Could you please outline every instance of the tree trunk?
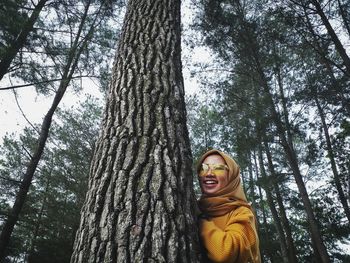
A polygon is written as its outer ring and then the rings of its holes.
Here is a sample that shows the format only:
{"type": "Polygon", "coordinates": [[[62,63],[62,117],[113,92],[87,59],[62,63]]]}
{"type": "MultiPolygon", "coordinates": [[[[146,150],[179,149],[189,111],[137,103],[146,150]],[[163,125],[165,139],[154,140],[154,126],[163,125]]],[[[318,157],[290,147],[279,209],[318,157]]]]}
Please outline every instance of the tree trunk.
{"type": "Polygon", "coordinates": [[[324,12],[318,0],[314,0],[310,1],[312,2],[316,9],[317,14],[319,15],[331,39],[335,46],[335,48],[339,54],[342,59],[348,73],[349,76],[350,74],[350,59],[346,52],[346,51],[343,46],[334,30],[324,12]]]}
{"type": "Polygon", "coordinates": [[[18,36],[16,38],[13,43],[11,43],[9,47],[6,48],[4,56],[1,58],[0,65],[0,80],[2,79],[4,75],[8,72],[8,68],[9,68],[12,61],[15,57],[19,50],[25,45],[27,37],[33,29],[33,27],[38,18],[41,11],[47,1],[48,0],[40,0],[36,6],[35,7],[31,15],[24,25],[18,36]]]}
{"type": "Polygon", "coordinates": [[[312,36],[314,44],[310,44],[316,51],[318,55],[320,62],[324,65],[327,72],[331,80],[331,82],[335,91],[339,96],[341,100],[342,104],[342,106],[346,111],[349,116],[350,114],[350,103],[349,103],[347,98],[344,96],[344,92],[343,88],[339,83],[339,82],[335,76],[334,71],[328,58],[327,57],[327,53],[328,51],[321,47],[317,36],[315,31],[314,30],[309,17],[306,13],[306,11],[304,11],[306,15],[305,14],[307,26],[312,36]]]}
{"type": "MultiPolygon", "coordinates": [[[[251,154],[252,156],[251,152],[248,155],[247,153],[248,163],[249,161],[248,166],[249,182],[250,198],[252,201],[252,206],[255,212],[257,209],[255,194],[255,187],[253,175],[253,167],[252,158],[253,156],[255,162],[256,158],[255,154],[254,152],[252,157],[251,154]]],[[[256,218],[258,218],[257,215],[256,218]]]]}
{"type": "Polygon", "coordinates": [[[94,29],[94,25],[91,25],[90,30],[82,43],[80,43],[81,33],[87,17],[88,11],[90,5],[89,2],[86,7],[80,24],[79,29],[72,47],[71,47],[64,70],[61,82],[50,107],[44,118],[37,143],[37,145],[28,164],[17,194],[16,197],[15,202],[5,223],[4,223],[2,231],[0,235],[0,261],[6,256],[6,249],[10,240],[13,230],[23,206],[27,195],[36,169],[43,153],[48,136],[53,116],[64,94],[76,68],[80,55],[91,37],[94,29]]]}
{"type": "MultiPolygon", "coordinates": [[[[250,28],[246,27],[244,29],[247,36],[252,40],[246,43],[249,49],[252,60],[254,62],[259,84],[262,86],[264,96],[266,96],[269,111],[277,129],[277,133],[279,136],[289,164],[293,173],[307,216],[311,235],[317,249],[316,253],[320,253],[323,263],[328,263],[330,260],[319,230],[317,221],[313,212],[312,206],[300,170],[296,153],[295,153],[293,145],[289,145],[288,139],[285,134],[285,130],[280,116],[276,108],[270,89],[269,85],[262,66],[260,62],[259,48],[253,44],[257,43],[254,38],[254,34],[250,32],[250,28]]],[[[244,19],[243,15],[241,19],[244,19]]]]}
{"type": "MultiPolygon", "coordinates": [[[[289,261],[288,252],[285,235],[283,229],[277,210],[273,201],[272,190],[271,186],[268,184],[265,185],[265,190],[267,201],[271,211],[274,223],[276,227],[280,243],[280,244],[282,255],[283,262],[287,263],[291,261],[289,261]]],[[[266,182],[268,181],[264,165],[261,147],[259,144],[258,149],[258,156],[260,169],[260,173],[262,177],[265,181],[266,182]]]]}
{"type": "Polygon", "coordinates": [[[117,52],[101,131],[97,144],[90,170],[89,189],[82,210],[80,226],[77,233],[71,262],[199,262],[197,227],[195,220],[196,203],[192,183],[192,160],[186,123],[186,115],[184,101],[184,91],[182,75],[180,37],[180,0],[129,0],[121,37],[117,52]]]}
{"type": "Polygon", "coordinates": [[[280,96],[282,107],[282,113],[284,121],[284,122],[287,138],[288,143],[291,147],[293,144],[292,139],[293,137],[291,132],[291,128],[289,118],[287,103],[286,99],[284,95],[284,91],[282,78],[280,70],[280,67],[277,67],[276,70],[275,74],[277,75],[277,81],[280,94],[280,96]]]}
{"type": "Polygon", "coordinates": [[[264,147],[268,162],[268,166],[272,179],[273,187],[276,194],[276,200],[279,207],[280,216],[284,230],[286,234],[287,250],[288,248],[289,262],[291,263],[298,262],[296,255],[297,255],[297,252],[294,245],[294,241],[293,241],[291,228],[287,217],[286,211],[284,206],[281,192],[277,183],[277,176],[274,167],[271,154],[266,138],[264,138],[264,147]]]}
{"type": "Polygon", "coordinates": [[[348,19],[349,16],[348,11],[345,6],[345,9],[344,7],[340,0],[337,0],[339,9],[339,12],[342,18],[344,26],[347,32],[349,38],[350,36],[350,25],[348,19]]]}
{"type": "MultiPolygon", "coordinates": [[[[28,252],[26,256],[27,260],[24,262],[30,263],[32,262],[33,252],[34,254],[37,239],[41,225],[42,225],[42,218],[44,210],[47,204],[47,195],[49,190],[50,184],[50,178],[48,178],[46,182],[45,187],[44,195],[40,210],[39,211],[36,222],[35,223],[34,229],[30,243],[30,248],[29,246],[28,252]]],[[[51,172],[50,170],[50,174],[51,176],[51,172]]]]}
{"type": "Polygon", "coordinates": [[[322,127],[325,137],[327,150],[330,161],[336,187],[338,193],[339,199],[343,207],[344,211],[349,223],[350,223],[350,211],[346,196],[345,196],[341,182],[340,175],[339,175],[335,159],[335,156],[332,145],[324,112],[322,108],[318,99],[317,94],[316,88],[314,88],[314,97],[315,101],[321,121],[322,125],[322,127]]]}
{"type": "Polygon", "coordinates": [[[288,140],[285,135],[284,128],[279,115],[275,107],[272,96],[265,75],[261,69],[261,65],[258,65],[260,79],[262,85],[265,93],[267,97],[272,117],[276,126],[279,137],[287,158],[289,164],[292,171],[304,205],[308,220],[312,239],[315,243],[315,247],[317,248],[317,252],[321,255],[322,261],[324,263],[330,262],[329,256],[326,248],[324,244],[319,230],[317,221],[313,212],[312,206],[299,167],[298,160],[293,146],[289,145],[288,140]]]}
{"type": "Polygon", "coordinates": [[[285,134],[285,130],[283,123],[274,103],[269,84],[265,75],[264,69],[260,62],[259,47],[254,34],[245,22],[244,14],[240,14],[240,18],[242,19],[243,29],[248,40],[246,44],[249,50],[249,54],[254,64],[254,68],[258,82],[261,86],[263,90],[263,94],[266,98],[268,104],[267,107],[269,110],[274,123],[277,129],[277,133],[280,139],[289,164],[292,171],[306,212],[313,241],[315,242],[316,252],[320,254],[323,263],[329,263],[330,259],[320,233],[317,221],[313,212],[312,206],[300,170],[297,156],[292,143],[292,137],[289,141],[285,134]]]}
{"type": "Polygon", "coordinates": [[[321,254],[322,262],[326,263],[330,262],[329,256],[326,248],[323,242],[314,213],[312,207],[311,202],[308,195],[305,184],[302,178],[296,154],[292,147],[288,143],[287,139],[285,136],[283,126],[281,122],[280,118],[275,108],[267,83],[264,90],[268,96],[269,100],[271,113],[277,127],[277,131],[281,140],[281,143],[283,147],[288,161],[291,168],[302,199],[307,216],[310,228],[310,231],[314,241],[319,254],[321,254]]]}

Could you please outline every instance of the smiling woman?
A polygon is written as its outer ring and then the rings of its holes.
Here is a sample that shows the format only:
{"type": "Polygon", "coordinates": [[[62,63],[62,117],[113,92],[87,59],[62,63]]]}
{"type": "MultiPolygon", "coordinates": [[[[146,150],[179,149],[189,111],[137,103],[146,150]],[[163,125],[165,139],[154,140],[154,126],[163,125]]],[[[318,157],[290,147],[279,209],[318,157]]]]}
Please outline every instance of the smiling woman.
{"type": "Polygon", "coordinates": [[[234,160],[224,153],[217,150],[211,150],[203,155],[198,163],[197,171],[202,193],[199,203],[199,207],[202,213],[200,223],[200,234],[209,262],[219,262],[244,263],[248,262],[257,263],[261,263],[259,248],[259,241],[256,228],[256,220],[251,207],[248,203],[242,187],[239,172],[239,167],[234,160]]]}

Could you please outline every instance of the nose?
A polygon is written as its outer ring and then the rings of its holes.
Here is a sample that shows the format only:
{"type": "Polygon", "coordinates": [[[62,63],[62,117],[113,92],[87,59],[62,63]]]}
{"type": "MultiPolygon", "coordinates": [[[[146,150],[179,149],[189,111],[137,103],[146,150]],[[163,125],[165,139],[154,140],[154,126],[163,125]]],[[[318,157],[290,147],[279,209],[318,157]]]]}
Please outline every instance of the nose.
{"type": "Polygon", "coordinates": [[[206,176],[214,176],[215,174],[213,172],[212,168],[209,167],[208,172],[207,170],[206,176]]]}

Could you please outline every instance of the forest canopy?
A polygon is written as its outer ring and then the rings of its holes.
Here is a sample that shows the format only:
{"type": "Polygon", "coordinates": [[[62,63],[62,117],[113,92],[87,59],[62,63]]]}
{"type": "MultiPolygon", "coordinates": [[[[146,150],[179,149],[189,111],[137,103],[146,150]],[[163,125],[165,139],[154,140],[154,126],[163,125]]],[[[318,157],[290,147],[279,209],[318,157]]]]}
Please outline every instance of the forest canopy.
{"type": "MultiPolygon", "coordinates": [[[[199,157],[208,149],[216,148],[231,154],[240,166],[244,189],[257,215],[262,262],[348,262],[350,258],[350,16],[350,0],[304,0],[300,1],[240,0],[200,0],[182,1],[182,16],[186,18],[182,24],[182,68],[185,78],[187,120],[181,115],[185,110],[181,100],[182,73],[167,74],[157,61],[158,57],[150,59],[147,73],[160,67],[161,84],[150,77],[149,83],[130,79],[120,83],[134,87],[130,94],[122,89],[111,92],[113,85],[132,69],[118,73],[118,48],[120,37],[129,36],[122,28],[123,16],[132,14],[132,10],[126,10],[124,1],[64,1],[48,0],[32,1],[6,1],[0,5],[0,93],[13,94],[17,102],[13,107],[19,109],[28,122],[23,130],[13,133],[4,126],[0,129],[9,132],[2,138],[0,149],[0,226],[3,235],[8,218],[14,218],[13,209],[21,189],[27,189],[26,197],[19,209],[7,247],[0,247],[4,262],[69,262],[74,250],[74,242],[79,225],[81,212],[89,188],[93,185],[94,155],[100,148],[98,140],[102,125],[111,119],[103,118],[104,104],[114,104],[113,94],[130,103],[130,114],[120,117],[121,122],[129,117],[136,121],[125,122],[126,131],[110,128],[107,133],[120,132],[120,138],[142,137],[134,149],[153,149],[152,145],[160,141],[147,142],[146,133],[161,120],[187,125],[194,168],[199,157]],[[37,123],[30,122],[30,112],[22,111],[23,89],[31,89],[36,97],[44,97],[52,105],[46,109],[34,109],[41,112],[42,120],[37,123]],[[154,121],[147,125],[144,112],[132,111],[139,95],[137,88],[145,86],[145,97],[139,97],[155,111],[154,121]],[[174,76],[179,90],[163,97],[162,87],[167,87],[174,76]],[[159,117],[157,105],[168,102],[174,113],[159,117]],[[86,95],[86,90],[94,86],[93,95],[86,95]],[[74,106],[65,106],[64,102],[73,99],[74,106]],[[189,91],[194,82],[195,92],[189,91]]],[[[169,140],[165,148],[186,140],[187,132],[175,134],[168,122],[163,130],[169,140]]],[[[174,156],[164,150],[162,157],[177,160],[178,148],[174,145],[174,156]]],[[[197,176],[192,168],[193,190],[199,195],[197,176]]],[[[175,176],[159,183],[161,189],[173,183],[175,176]]],[[[187,164],[189,159],[185,149],[178,166],[187,164]]],[[[143,61],[135,58],[125,59],[131,66],[143,61]]],[[[137,190],[148,183],[141,181],[131,189],[137,190]]],[[[140,191],[140,195],[146,200],[153,194],[140,191]]],[[[143,248],[143,242],[136,241],[132,248],[143,248]]],[[[173,59],[176,68],[181,64],[169,54],[168,62],[173,59]]],[[[136,43],[124,52],[126,58],[128,50],[137,49],[136,43]]],[[[175,171],[164,164],[163,171],[175,171]]],[[[173,214],[181,213],[177,209],[169,207],[173,214]]],[[[186,185],[187,181],[178,180],[177,185],[186,185]]],[[[141,54],[152,55],[141,47],[141,54]]],[[[161,36],[163,31],[159,30],[153,37],[161,36]]],[[[158,160],[148,159],[157,167],[158,160]]],[[[153,134],[154,138],[163,138],[161,134],[153,134]]],[[[140,41],[146,45],[152,38],[140,41]]],[[[180,49],[174,48],[173,52],[180,54],[180,49]]],[[[1,105],[1,111],[9,111],[1,105]]]]}

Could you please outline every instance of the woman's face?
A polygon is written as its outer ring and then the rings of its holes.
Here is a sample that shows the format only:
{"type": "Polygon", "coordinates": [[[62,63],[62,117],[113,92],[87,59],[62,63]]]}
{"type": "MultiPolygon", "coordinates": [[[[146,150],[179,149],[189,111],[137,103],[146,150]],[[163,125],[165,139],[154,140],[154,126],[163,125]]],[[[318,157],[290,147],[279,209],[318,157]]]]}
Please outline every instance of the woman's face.
{"type": "Polygon", "coordinates": [[[226,169],[220,171],[216,173],[215,174],[215,169],[213,169],[212,165],[217,164],[221,165],[226,165],[224,158],[217,154],[212,154],[214,155],[210,155],[203,160],[202,164],[210,165],[209,166],[209,168],[206,172],[202,173],[199,177],[200,186],[203,194],[214,194],[228,184],[228,170],[226,169]]]}

